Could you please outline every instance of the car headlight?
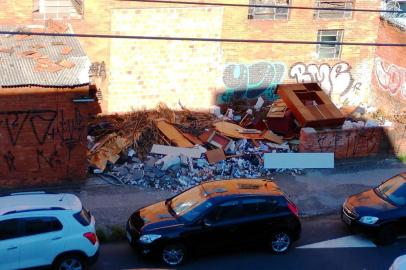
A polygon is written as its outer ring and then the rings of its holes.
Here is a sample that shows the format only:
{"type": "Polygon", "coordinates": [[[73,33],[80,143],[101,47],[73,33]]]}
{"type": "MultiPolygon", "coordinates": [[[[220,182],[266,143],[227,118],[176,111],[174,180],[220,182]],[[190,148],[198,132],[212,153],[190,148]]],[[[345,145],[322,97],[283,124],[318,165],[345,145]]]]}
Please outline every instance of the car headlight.
{"type": "Polygon", "coordinates": [[[155,234],[145,234],[147,235],[142,235],[140,238],[140,242],[147,244],[149,244],[158,239],[162,236],[161,235],[155,234]]]}
{"type": "Polygon", "coordinates": [[[379,218],[372,216],[364,216],[362,217],[361,217],[359,221],[362,223],[367,224],[375,224],[379,219],[379,218]]]}

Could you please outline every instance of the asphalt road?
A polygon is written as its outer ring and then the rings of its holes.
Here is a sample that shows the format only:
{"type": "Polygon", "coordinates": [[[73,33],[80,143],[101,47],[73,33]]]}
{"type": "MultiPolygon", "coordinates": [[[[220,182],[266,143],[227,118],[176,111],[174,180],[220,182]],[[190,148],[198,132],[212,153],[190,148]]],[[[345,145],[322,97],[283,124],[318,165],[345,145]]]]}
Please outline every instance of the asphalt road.
{"type": "MultiPolygon", "coordinates": [[[[262,250],[241,248],[236,250],[204,255],[190,258],[180,269],[249,269],[298,270],[305,269],[348,270],[377,270],[388,269],[395,258],[406,253],[406,239],[400,239],[392,246],[377,247],[368,239],[355,235],[351,235],[344,229],[337,215],[307,219],[303,220],[303,233],[301,238],[287,254],[276,256],[262,250]]],[[[168,269],[160,263],[139,258],[131,249],[126,242],[102,245],[99,260],[92,270],[107,270],[168,269]]]]}

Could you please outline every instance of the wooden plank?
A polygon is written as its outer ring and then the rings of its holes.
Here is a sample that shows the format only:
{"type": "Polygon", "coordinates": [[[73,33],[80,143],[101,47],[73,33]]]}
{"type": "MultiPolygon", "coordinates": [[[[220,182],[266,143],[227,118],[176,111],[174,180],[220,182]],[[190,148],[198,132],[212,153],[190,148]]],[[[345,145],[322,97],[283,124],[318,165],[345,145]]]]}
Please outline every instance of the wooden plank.
{"type": "Polygon", "coordinates": [[[158,119],[154,121],[158,129],[172,142],[176,145],[180,147],[193,147],[194,145],[181,134],[183,133],[180,132],[173,126],[162,119],[158,119]]]}
{"type": "Polygon", "coordinates": [[[151,150],[151,153],[156,154],[170,155],[177,156],[184,155],[188,157],[195,158],[200,158],[202,153],[204,153],[202,149],[203,148],[189,148],[177,147],[162,145],[158,145],[154,144],[151,150]]]}
{"type": "Polygon", "coordinates": [[[199,138],[189,133],[183,133],[182,131],[182,135],[190,141],[195,144],[197,144],[202,145],[203,143],[199,138]]]}
{"type": "Polygon", "coordinates": [[[301,169],[308,168],[334,168],[334,153],[264,153],[264,169],[288,169],[297,168],[301,169]]]}
{"type": "Polygon", "coordinates": [[[267,130],[269,131],[265,131],[262,135],[263,138],[269,141],[274,142],[278,144],[282,144],[283,142],[283,137],[279,136],[272,132],[273,131],[267,130]]]}

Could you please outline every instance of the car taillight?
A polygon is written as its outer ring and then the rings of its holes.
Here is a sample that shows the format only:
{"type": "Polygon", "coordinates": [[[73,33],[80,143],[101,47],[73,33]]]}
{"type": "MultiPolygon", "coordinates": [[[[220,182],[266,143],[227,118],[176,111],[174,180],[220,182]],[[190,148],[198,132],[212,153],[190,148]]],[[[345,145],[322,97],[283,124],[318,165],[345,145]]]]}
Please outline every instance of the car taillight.
{"type": "Polygon", "coordinates": [[[86,232],[83,236],[89,240],[93,245],[95,245],[97,241],[97,237],[95,233],[89,232],[87,234],[86,232]]]}
{"type": "Polygon", "coordinates": [[[288,207],[295,216],[299,217],[299,211],[297,207],[292,203],[290,202],[289,201],[287,205],[288,207]]]}

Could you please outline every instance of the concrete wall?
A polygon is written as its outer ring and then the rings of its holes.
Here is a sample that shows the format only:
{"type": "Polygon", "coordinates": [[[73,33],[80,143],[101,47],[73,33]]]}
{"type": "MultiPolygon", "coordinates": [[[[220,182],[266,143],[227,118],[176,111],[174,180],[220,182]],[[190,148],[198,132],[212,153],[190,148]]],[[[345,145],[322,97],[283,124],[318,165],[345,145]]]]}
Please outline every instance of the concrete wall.
{"type": "Polygon", "coordinates": [[[53,184],[64,181],[77,181],[82,180],[86,177],[87,167],[86,155],[87,147],[87,128],[89,115],[93,115],[98,112],[96,105],[87,103],[73,104],[72,99],[89,94],[89,87],[59,89],[47,88],[25,88],[0,88],[0,187],[16,187],[53,184]]]}
{"type": "MultiPolygon", "coordinates": [[[[375,63],[374,67],[372,85],[373,89],[372,102],[386,113],[397,115],[406,112],[406,47],[379,47],[376,51],[375,63]]],[[[398,28],[383,20],[379,24],[379,34],[377,42],[384,43],[406,43],[406,32],[398,28]]]]}

